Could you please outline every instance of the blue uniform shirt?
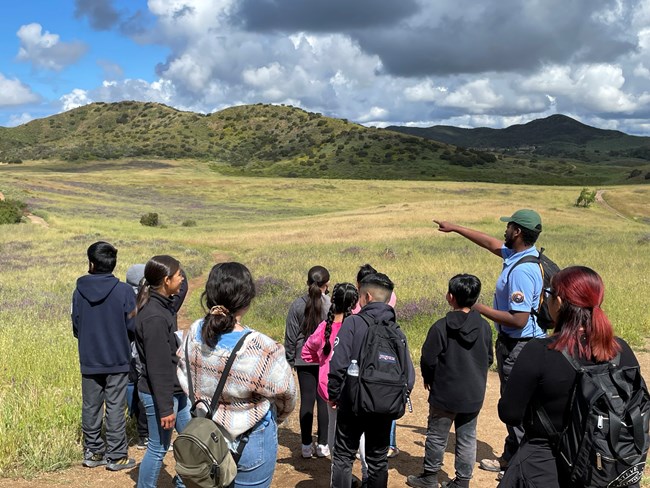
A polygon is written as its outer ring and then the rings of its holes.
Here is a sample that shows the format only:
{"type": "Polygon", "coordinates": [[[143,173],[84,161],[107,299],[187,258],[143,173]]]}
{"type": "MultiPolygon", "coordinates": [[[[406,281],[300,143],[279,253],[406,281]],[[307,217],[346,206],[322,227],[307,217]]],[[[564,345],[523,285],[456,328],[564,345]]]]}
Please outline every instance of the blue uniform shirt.
{"type": "MultiPolygon", "coordinates": [[[[493,305],[496,310],[504,311],[529,312],[533,309],[537,310],[543,286],[543,282],[538,263],[524,263],[514,268],[507,282],[508,274],[513,265],[523,257],[529,255],[538,256],[539,254],[535,246],[529,248],[518,253],[503,246],[501,252],[504,260],[503,269],[497,281],[493,305]]],[[[497,331],[512,338],[544,337],[546,333],[537,325],[535,316],[531,314],[524,328],[508,327],[495,323],[497,331]]]]}

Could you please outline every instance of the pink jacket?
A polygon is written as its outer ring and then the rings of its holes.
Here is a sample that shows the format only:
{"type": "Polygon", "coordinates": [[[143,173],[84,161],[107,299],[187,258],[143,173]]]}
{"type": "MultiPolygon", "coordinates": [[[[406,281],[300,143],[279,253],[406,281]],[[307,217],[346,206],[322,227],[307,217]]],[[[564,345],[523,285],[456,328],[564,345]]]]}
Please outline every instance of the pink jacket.
{"type": "Polygon", "coordinates": [[[323,352],[323,348],[325,344],[325,331],[326,321],[322,321],[319,325],[316,330],[312,333],[304,344],[302,349],[301,356],[304,361],[311,363],[319,363],[319,382],[317,390],[319,395],[327,401],[328,399],[328,382],[329,364],[333,351],[335,340],[342,324],[341,322],[333,322],[329,340],[331,348],[330,354],[326,357],[323,352]]]}

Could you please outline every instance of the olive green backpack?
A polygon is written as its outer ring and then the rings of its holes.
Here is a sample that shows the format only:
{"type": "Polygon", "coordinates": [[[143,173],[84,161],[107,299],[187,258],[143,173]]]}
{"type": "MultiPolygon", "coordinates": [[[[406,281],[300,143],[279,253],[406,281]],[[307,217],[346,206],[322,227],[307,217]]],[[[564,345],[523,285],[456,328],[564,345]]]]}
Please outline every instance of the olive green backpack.
{"type": "Polygon", "coordinates": [[[248,433],[242,435],[236,453],[231,452],[219,426],[212,419],[229,373],[238,351],[242,346],[245,339],[250,331],[246,331],[234,347],[229,357],[209,406],[205,400],[195,400],[191,376],[188,349],[189,337],[185,344],[185,356],[189,396],[192,406],[191,410],[192,418],[185,428],[177,437],[173,444],[173,450],[176,461],[176,471],[187,488],[211,488],[230,487],[237,474],[237,462],[248,440],[248,433]],[[208,409],[204,415],[197,407],[201,403],[208,409]]]}

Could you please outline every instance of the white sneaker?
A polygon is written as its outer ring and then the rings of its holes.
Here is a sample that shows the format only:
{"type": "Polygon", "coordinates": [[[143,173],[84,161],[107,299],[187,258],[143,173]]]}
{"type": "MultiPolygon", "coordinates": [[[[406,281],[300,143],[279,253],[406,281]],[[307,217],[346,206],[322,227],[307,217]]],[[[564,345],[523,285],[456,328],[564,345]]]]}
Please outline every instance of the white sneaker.
{"type": "Polygon", "coordinates": [[[308,444],[310,445],[302,445],[302,457],[306,459],[311,458],[314,454],[314,449],[312,444],[308,444]]]}
{"type": "Polygon", "coordinates": [[[316,450],[316,456],[320,458],[326,457],[330,456],[330,450],[328,446],[329,445],[326,445],[318,444],[316,450]]]}

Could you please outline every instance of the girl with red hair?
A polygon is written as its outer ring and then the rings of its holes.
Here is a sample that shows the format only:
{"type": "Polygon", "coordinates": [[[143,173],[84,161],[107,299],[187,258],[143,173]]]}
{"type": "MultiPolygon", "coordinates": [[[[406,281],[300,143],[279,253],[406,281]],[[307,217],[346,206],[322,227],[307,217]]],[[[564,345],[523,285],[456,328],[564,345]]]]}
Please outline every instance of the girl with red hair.
{"type": "Polygon", "coordinates": [[[576,378],[576,371],[562,353],[564,349],[581,364],[586,365],[612,361],[620,351],[619,365],[624,366],[638,366],[638,361],[625,340],[615,337],[611,323],[601,307],[604,296],[604,285],[600,276],[590,268],[579,266],[564,268],[553,277],[552,286],[544,291],[550,312],[555,324],[554,332],[550,337],[531,340],[522,350],[513,368],[504,392],[498,406],[500,419],[507,424],[516,425],[523,423],[526,436],[515,456],[510,462],[499,487],[540,486],[547,488],[566,487],[567,480],[559,480],[555,459],[548,436],[533,406],[542,405],[557,431],[561,431],[568,417],[570,397],[576,378]]]}

